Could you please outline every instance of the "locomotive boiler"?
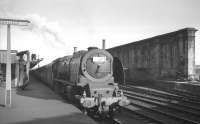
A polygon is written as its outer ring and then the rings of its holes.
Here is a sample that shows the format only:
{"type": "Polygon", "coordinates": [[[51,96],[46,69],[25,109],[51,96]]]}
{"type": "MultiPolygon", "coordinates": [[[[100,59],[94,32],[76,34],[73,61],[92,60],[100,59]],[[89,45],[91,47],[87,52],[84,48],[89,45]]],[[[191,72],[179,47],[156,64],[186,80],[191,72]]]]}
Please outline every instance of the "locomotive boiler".
{"type": "Polygon", "coordinates": [[[113,71],[113,59],[112,55],[103,49],[99,49],[95,47],[89,47],[87,51],[75,51],[72,56],[66,56],[55,60],[51,63],[45,66],[35,70],[34,74],[45,82],[57,92],[64,95],[71,101],[78,101],[82,108],[85,113],[89,111],[98,114],[106,114],[112,115],[120,106],[124,106],[129,104],[129,102],[125,96],[123,95],[123,91],[119,89],[117,83],[114,82],[113,71]]]}

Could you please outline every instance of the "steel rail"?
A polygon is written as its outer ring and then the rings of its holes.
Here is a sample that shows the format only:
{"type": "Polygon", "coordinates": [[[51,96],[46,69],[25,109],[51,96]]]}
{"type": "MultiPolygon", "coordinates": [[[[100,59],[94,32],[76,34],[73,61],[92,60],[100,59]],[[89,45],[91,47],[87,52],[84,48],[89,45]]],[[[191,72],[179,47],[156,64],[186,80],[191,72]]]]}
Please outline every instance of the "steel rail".
{"type": "Polygon", "coordinates": [[[170,100],[163,100],[162,98],[162,100],[158,98],[153,97],[149,95],[148,96],[143,94],[132,92],[128,91],[124,91],[125,96],[127,94],[133,96],[133,95],[139,97],[140,97],[151,100],[157,101],[165,104],[169,105],[171,106],[167,106],[172,108],[175,109],[180,110],[185,112],[189,112],[196,115],[200,116],[200,111],[199,111],[194,107],[188,106],[183,104],[179,104],[177,100],[177,103],[170,102],[170,100]],[[183,109],[187,109],[187,110],[183,110],[183,109]],[[188,110],[189,108],[191,110],[188,110]]]}

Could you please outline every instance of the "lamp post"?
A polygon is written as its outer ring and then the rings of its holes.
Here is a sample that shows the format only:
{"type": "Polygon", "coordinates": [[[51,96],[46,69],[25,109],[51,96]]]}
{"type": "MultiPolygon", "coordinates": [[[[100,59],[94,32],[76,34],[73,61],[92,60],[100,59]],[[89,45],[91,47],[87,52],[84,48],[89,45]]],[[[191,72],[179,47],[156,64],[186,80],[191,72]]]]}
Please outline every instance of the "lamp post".
{"type": "Polygon", "coordinates": [[[31,21],[25,20],[10,19],[6,19],[0,18],[0,25],[7,25],[7,48],[6,63],[6,80],[5,95],[5,106],[7,106],[11,107],[11,102],[12,100],[11,97],[12,99],[11,94],[11,25],[24,26],[28,26],[30,22],[31,21]]]}

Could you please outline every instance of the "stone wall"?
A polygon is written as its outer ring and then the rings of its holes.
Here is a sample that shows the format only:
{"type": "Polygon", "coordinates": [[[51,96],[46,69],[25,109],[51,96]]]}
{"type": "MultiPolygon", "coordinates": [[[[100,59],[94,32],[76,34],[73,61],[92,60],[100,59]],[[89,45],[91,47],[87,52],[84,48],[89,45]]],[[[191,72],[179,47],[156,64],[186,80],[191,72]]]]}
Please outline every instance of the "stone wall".
{"type": "Polygon", "coordinates": [[[123,66],[129,68],[126,72],[126,81],[150,80],[155,79],[173,80],[179,78],[192,78],[195,74],[195,33],[197,30],[193,28],[186,28],[177,31],[157,36],[139,41],[108,49],[107,50],[115,57],[119,58],[123,64],[123,66]]]}

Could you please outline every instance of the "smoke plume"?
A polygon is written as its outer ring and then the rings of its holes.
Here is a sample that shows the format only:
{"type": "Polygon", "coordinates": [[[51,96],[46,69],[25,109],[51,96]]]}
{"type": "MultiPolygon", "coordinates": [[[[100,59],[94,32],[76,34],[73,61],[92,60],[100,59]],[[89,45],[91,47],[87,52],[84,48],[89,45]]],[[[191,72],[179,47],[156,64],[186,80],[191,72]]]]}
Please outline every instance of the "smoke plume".
{"type": "Polygon", "coordinates": [[[23,29],[29,30],[35,33],[40,36],[42,36],[42,37],[46,43],[49,43],[54,47],[58,45],[58,46],[62,46],[64,45],[65,47],[65,43],[62,40],[61,35],[60,37],[61,29],[58,23],[59,22],[52,22],[48,21],[45,17],[42,17],[36,14],[31,14],[33,15],[28,15],[24,18],[30,21],[31,22],[29,26],[23,29]]]}

